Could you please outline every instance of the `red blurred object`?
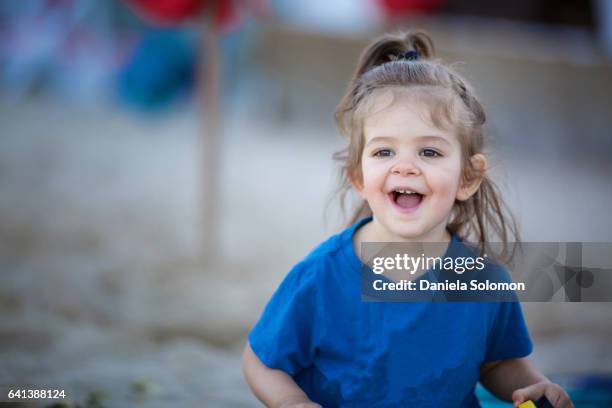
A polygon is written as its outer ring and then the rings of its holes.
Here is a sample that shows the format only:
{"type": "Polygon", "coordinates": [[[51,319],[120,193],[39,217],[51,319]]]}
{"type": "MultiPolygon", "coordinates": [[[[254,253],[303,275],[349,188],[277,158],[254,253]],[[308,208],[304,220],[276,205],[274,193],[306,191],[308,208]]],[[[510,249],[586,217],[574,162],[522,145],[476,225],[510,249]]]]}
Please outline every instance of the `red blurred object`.
{"type": "Polygon", "coordinates": [[[235,1],[229,0],[221,0],[217,6],[214,17],[214,25],[220,28],[221,31],[227,31],[232,29],[236,27],[240,22],[240,17],[235,1]]]}
{"type": "Polygon", "coordinates": [[[213,24],[221,31],[228,31],[237,26],[240,22],[243,9],[250,9],[250,14],[264,14],[268,8],[268,0],[155,0],[125,0],[133,9],[145,19],[158,24],[167,25],[176,25],[196,18],[204,13],[213,13],[212,18],[213,24]]]}
{"type": "Polygon", "coordinates": [[[127,3],[133,6],[136,11],[141,13],[146,19],[163,24],[172,24],[181,23],[189,19],[196,17],[201,14],[202,10],[209,5],[209,0],[126,0],[127,3]]]}
{"type": "Polygon", "coordinates": [[[405,14],[413,14],[429,12],[439,8],[447,1],[443,0],[378,0],[381,7],[388,16],[395,16],[405,14]]]}

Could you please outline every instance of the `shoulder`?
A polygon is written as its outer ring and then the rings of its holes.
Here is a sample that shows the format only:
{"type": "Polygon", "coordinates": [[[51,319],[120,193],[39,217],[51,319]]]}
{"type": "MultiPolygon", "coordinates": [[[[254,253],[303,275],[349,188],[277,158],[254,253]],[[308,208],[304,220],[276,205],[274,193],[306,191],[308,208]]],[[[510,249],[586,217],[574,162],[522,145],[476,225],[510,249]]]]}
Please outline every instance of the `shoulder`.
{"type": "Polygon", "coordinates": [[[342,232],[330,237],[316,246],[301,260],[293,267],[290,273],[299,274],[306,280],[312,280],[319,274],[330,268],[330,266],[342,261],[342,232]]]}
{"type": "Polygon", "coordinates": [[[324,277],[328,272],[340,269],[349,269],[354,267],[352,236],[356,229],[365,222],[367,222],[366,218],[331,236],[316,246],[301,260],[295,265],[289,273],[289,275],[298,275],[301,281],[305,283],[312,282],[324,277]]]}
{"type": "Polygon", "coordinates": [[[512,279],[508,270],[498,259],[498,257],[494,255],[492,256],[486,252],[482,253],[478,245],[473,243],[467,242],[456,236],[452,236],[451,245],[452,249],[448,251],[454,256],[479,260],[479,265],[483,266],[477,269],[492,278],[496,278],[496,280],[502,282],[511,281],[512,279]]]}

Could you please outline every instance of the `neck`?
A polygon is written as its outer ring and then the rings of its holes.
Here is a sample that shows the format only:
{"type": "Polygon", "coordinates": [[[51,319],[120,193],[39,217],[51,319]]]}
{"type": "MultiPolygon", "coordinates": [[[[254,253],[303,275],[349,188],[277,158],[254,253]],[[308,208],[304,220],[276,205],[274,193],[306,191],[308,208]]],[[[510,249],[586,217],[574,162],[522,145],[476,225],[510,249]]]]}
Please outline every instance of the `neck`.
{"type": "MultiPolygon", "coordinates": [[[[446,228],[446,221],[427,233],[418,236],[408,237],[397,236],[386,230],[374,217],[373,220],[365,224],[356,231],[353,237],[354,251],[362,261],[367,262],[362,256],[361,251],[361,244],[369,242],[386,242],[409,243],[421,244],[426,242],[433,243],[440,243],[444,245],[428,245],[428,255],[435,256],[442,256],[446,250],[451,239],[451,235],[446,228]]],[[[420,252],[424,249],[419,246],[420,249],[415,252],[420,252]]]]}
{"type": "Polygon", "coordinates": [[[446,222],[444,222],[423,234],[416,236],[408,236],[410,237],[395,235],[389,231],[374,218],[373,220],[360,228],[360,235],[359,235],[363,242],[395,242],[418,243],[428,242],[447,243],[451,241],[451,235],[446,228],[446,222]]]}

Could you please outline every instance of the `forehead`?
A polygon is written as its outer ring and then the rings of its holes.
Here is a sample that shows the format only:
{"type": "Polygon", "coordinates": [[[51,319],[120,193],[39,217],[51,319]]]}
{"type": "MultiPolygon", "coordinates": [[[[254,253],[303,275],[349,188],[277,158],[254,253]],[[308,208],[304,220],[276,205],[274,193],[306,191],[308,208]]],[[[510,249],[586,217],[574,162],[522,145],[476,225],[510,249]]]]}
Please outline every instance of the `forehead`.
{"type": "Polygon", "coordinates": [[[444,110],[453,103],[449,94],[443,90],[438,91],[429,87],[429,89],[421,89],[389,88],[378,90],[372,93],[366,105],[362,107],[363,127],[363,133],[365,137],[365,142],[377,137],[388,137],[433,136],[440,137],[451,143],[457,142],[452,119],[448,113],[444,114],[444,110]]]}

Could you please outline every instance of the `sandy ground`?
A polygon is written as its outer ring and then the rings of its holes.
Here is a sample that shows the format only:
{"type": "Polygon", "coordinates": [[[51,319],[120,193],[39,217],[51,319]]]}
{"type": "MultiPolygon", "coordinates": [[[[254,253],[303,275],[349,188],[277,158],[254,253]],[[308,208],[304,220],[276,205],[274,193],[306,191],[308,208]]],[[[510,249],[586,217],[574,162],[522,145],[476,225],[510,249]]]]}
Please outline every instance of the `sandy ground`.
{"type": "MultiPolygon", "coordinates": [[[[16,102],[0,99],[0,267],[3,282],[0,291],[0,384],[45,384],[64,387],[74,400],[98,399],[108,407],[142,406],[147,407],[178,406],[242,407],[258,405],[243,382],[239,365],[239,353],[244,337],[270,294],[289,267],[319,241],[340,226],[337,208],[332,205],[325,218],[325,209],[336,180],[330,155],[341,145],[330,124],[297,127],[240,116],[228,119],[223,135],[220,201],[223,209],[217,260],[202,263],[198,256],[200,239],[205,232],[198,217],[202,196],[199,187],[197,117],[191,108],[154,118],[106,106],[87,109],[61,105],[46,99],[16,102]]],[[[609,180],[611,167],[600,160],[576,162],[562,157],[534,157],[505,149],[496,170],[521,223],[525,240],[583,240],[612,242],[612,220],[608,212],[612,196],[609,180]]],[[[536,344],[534,359],[546,373],[612,371],[612,356],[608,349],[612,339],[611,304],[527,304],[524,309],[536,344]]]]}

